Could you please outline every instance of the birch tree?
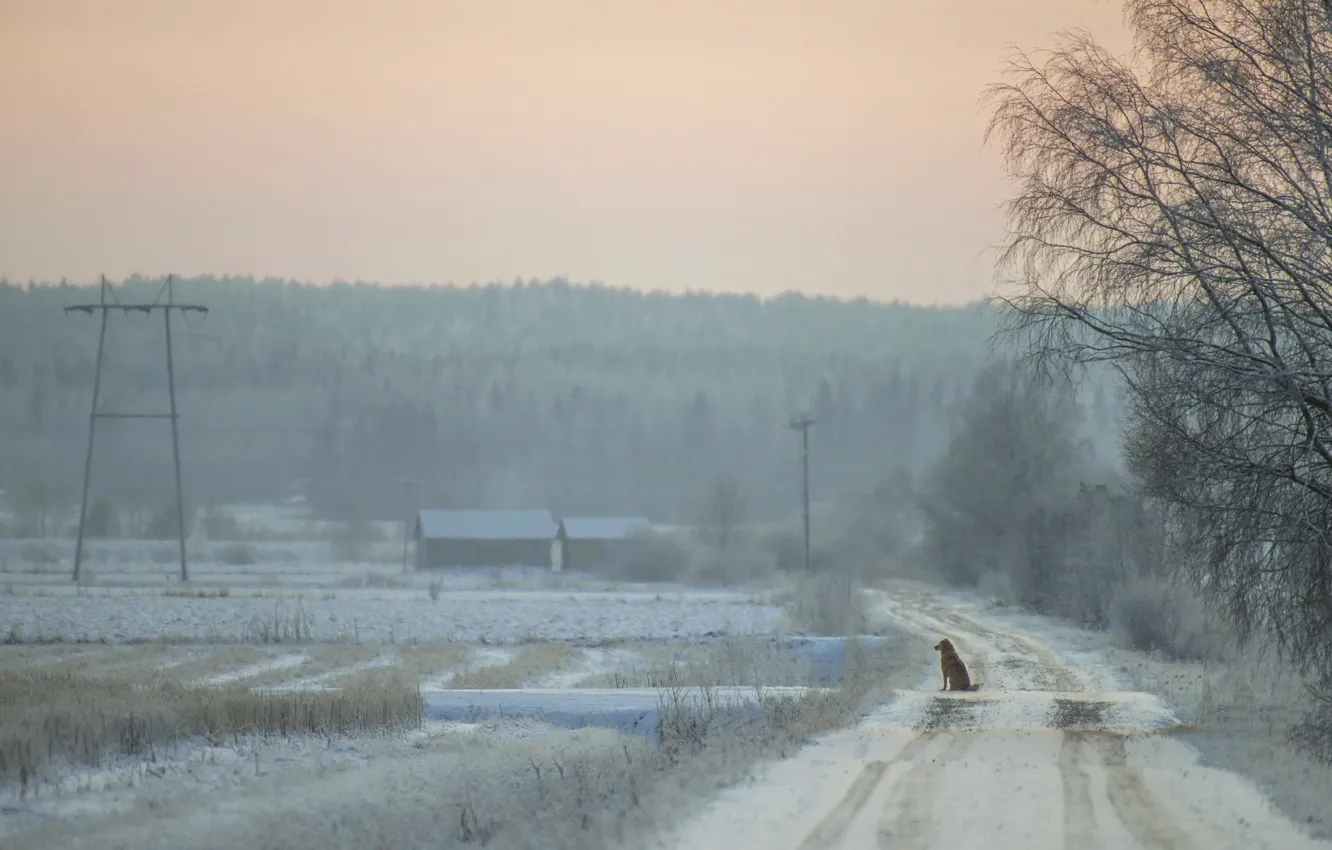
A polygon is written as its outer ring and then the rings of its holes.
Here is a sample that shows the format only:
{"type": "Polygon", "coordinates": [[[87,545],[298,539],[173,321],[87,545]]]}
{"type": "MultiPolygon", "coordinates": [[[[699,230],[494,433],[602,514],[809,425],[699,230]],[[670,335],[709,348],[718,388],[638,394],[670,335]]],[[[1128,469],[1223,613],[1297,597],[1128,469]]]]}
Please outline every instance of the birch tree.
{"type": "Polygon", "coordinates": [[[1049,52],[1014,55],[1005,80],[988,90],[992,114],[988,136],[998,142],[1016,189],[1007,206],[1009,232],[1003,256],[1005,333],[1019,337],[1037,364],[1075,367],[1108,362],[1120,373],[1128,392],[1126,459],[1146,492],[1167,504],[1190,557],[1181,565],[1215,605],[1230,616],[1241,637],[1267,631],[1304,671],[1332,684],[1332,387],[1332,161],[1332,18],[1320,0],[1128,0],[1124,7],[1138,47],[1130,59],[1115,57],[1084,32],[1069,33],[1049,52]]]}

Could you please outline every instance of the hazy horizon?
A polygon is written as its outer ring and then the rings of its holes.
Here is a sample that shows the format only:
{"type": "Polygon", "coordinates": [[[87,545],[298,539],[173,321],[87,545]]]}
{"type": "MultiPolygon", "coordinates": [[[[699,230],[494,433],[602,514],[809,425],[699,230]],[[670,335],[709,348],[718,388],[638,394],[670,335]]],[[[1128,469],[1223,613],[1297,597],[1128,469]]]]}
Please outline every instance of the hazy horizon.
{"type": "MultiPolygon", "coordinates": [[[[464,290],[472,288],[527,286],[544,286],[560,283],[576,288],[601,288],[645,295],[664,294],[674,296],[700,295],[722,297],[755,297],[762,301],[771,301],[793,295],[845,303],[862,301],[883,306],[900,305],[913,308],[942,308],[962,310],[986,306],[984,295],[949,302],[913,300],[891,295],[807,291],[791,289],[782,291],[762,292],[729,288],[661,288],[637,287],[597,280],[576,280],[559,276],[545,279],[525,278],[521,280],[457,281],[440,281],[401,283],[370,280],[335,278],[327,280],[312,280],[242,273],[226,274],[197,273],[189,276],[173,273],[153,274],[133,272],[121,277],[105,276],[107,283],[114,287],[139,282],[162,282],[169,275],[173,276],[177,287],[175,299],[182,302],[190,284],[203,280],[223,281],[248,279],[257,283],[276,282],[321,288],[340,286],[365,286],[385,288],[448,289],[464,290]]],[[[81,279],[61,278],[56,280],[32,278],[20,280],[0,273],[0,285],[51,287],[70,286],[78,288],[97,287],[102,276],[81,279]]]]}
{"type": "Polygon", "coordinates": [[[995,151],[982,147],[979,95],[997,76],[1009,42],[1028,49],[1048,45],[1055,30],[1082,26],[1115,47],[1125,39],[1118,4],[1097,0],[899,6],[854,0],[816,7],[791,0],[604,4],[579,0],[558,7],[521,0],[474,4],[394,0],[369,11],[349,0],[178,4],[167,0],[127,0],[113,9],[92,0],[0,1],[0,111],[11,119],[0,133],[0,157],[23,166],[0,173],[0,273],[12,281],[121,279],[131,274],[248,275],[320,282],[365,280],[390,285],[566,278],[634,289],[807,294],[943,305],[972,302],[993,289],[990,248],[1003,236],[999,207],[1007,190],[995,151]]]}

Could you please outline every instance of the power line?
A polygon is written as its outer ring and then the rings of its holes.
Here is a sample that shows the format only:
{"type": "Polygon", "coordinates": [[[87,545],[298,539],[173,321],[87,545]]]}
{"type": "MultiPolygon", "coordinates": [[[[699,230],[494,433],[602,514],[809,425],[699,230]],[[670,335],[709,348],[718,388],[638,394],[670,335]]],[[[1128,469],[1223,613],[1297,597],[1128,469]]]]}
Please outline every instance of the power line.
{"type": "Polygon", "coordinates": [[[207,314],[209,308],[199,305],[174,303],[173,275],[169,275],[154,302],[122,304],[102,274],[100,281],[100,296],[97,304],[78,304],[65,307],[65,312],[83,312],[90,315],[100,310],[101,318],[94,378],[78,531],[73,570],[73,581],[80,582],[88,496],[97,421],[101,419],[117,418],[122,419],[169,419],[171,423],[173,460],[174,464],[181,582],[188,581],[178,421],[179,417],[176,401],[171,318],[172,312],[207,314]],[[106,413],[98,410],[108,314],[115,309],[128,316],[132,313],[141,313],[146,317],[156,310],[162,311],[164,318],[168,388],[170,407],[169,412],[106,413]],[[164,294],[167,302],[161,302],[164,294]]]}
{"type": "Polygon", "coordinates": [[[403,501],[403,533],[402,568],[404,573],[408,571],[407,561],[408,551],[408,527],[410,512],[411,494],[416,485],[415,480],[403,478],[394,482],[404,488],[403,501]]]}

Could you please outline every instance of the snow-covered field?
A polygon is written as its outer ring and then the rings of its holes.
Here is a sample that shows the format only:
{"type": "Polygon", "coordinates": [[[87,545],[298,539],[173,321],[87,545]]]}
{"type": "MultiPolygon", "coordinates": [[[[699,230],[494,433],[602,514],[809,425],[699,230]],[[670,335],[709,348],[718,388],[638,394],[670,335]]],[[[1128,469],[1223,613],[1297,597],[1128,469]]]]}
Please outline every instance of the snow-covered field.
{"type": "Polygon", "coordinates": [[[624,766],[654,759],[661,713],[674,695],[701,709],[753,718],[764,701],[817,692],[819,688],[755,687],[742,682],[780,678],[801,662],[813,679],[842,663],[840,639],[775,641],[757,636],[678,643],[626,641],[612,646],[571,647],[556,642],[503,646],[468,644],[323,644],[264,646],[227,644],[31,645],[0,647],[0,677],[18,670],[111,677],[124,682],[147,683],[163,680],[281,692],[291,688],[335,688],[368,669],[407,669],[422,685],[426,719],[406,735],[361,734],[330,736],[227,735],[215,740],[173,740],[140,755],[106,758],[91,766],[53,761],[25,784],[12,780],[0,783],[0,843],[7,847],[200,846],[190,834],[205,827],[210,847],[234,846],[263,822],[277,832],[319,816],[308,840],[328,846],[329,817],[368,796],[361,782],[385,782],[368,795],[376,802],[360,818],[391,818],[381,807],[403,804],[388,791],[396,787],[419,805],[427,783],[457,811],[457,796],[479,781],[506,787],[533,767],[555,775],[613,755],[624,766]],[[668,687],[598,687],[607,678],[628,683],[643,677],[676,683],[668,687]],[[485,675],[500,690],[460,690],[470,676],[485,675]],[[785,656],[770,678],[765,666],[778,656],[785,656]]]}
{"type": "Polygon", "coordinates": [[[0,768],[0,843],[7,847],[468,846],[504,820],[506,838],[487,846],[530,847],[534,831],[554,847],[624,847],[631,832],[667,847],[930,847],[983,842],[998,848],[1147,847],[1328,848],[1309,837],[1328,784],[1307,764],[1303,793],[1275,771],[1266,781],[1231,726],[1206,728],[1205,670],[1157,661],[1116,648],[1106,636],[906,581],[869,593],[873,621],[891,636],[861,643],[884,660],[878,685],[897,689],[853,727],[780,753],[787,756],[699,808],[723,781],[738,779],[763,749],[728,754],[640,800],[634,783],[647,781],[660,754],[656,731],[671,700],[742,717],[757,717],[784,700],[834,695],[848,658],[844,640],[783,636],[783,610],[756,592],[608,585],[591,577],[518,570],[404,575],[398,562],[329,560],[325,544],[284,541],[257,543],[255,564],[230,565],[192,543],[194,582],[182,587],[143,549],[122,541],[91,553],[88,583],[71,586],[66,563],[31,562],[28,542],[0,546],[0,638],[0,677],[38,672],[152,688],[165,682],[221,688],[218,694],[338,694],[390,672],[420,686],[424,716],[405,731],[316,735],[244,734],[174,737],[132,756],[110,755],[82,764],[53,758],[20,781],[0,768]],[[982,691],[941,696],[933,642],[944,635],[956,641],[982,691]],[[951,821],[931,799],[944,788],[969,814],[951,821]],[[588,818],[604,818],[609,833],[583,834],[588,818]]]}
{"type": "Polygon", "coordinates": [[[613,585],[590,576],[517,567],[483,570],[403,572],[398,548],[386,543],[389,559],[333,560],[326,544],[318,541],[190,542],[190,583],[180,584],[176,572],[177,547],[160,541],[91,541],[86,546],[83,581],[76,585],[69,580],[74,544],[67,540],[0,540],[0,629],[25,641],[61,639],[76,641],[192,640],[217,642],[289,640],[384,643],[455,641],[505,643],[536,640],[600,642],[622,639],[678,639],[704,635],[769,633],[778,625],[779,608],[758,603],[754,593],[626,584],[613,585]],[[226,563],[227,550],[238,546],[254,557],[254,563],[226,563]]]}
{"type": "Polygon", "coordinates": [[[26,640],[62,638],[77,641],[188,640],[226,642],[261,640],[265,630],[294,637],[298,627],[301,640],[386,643],[453,641],[506,643],[535,640],[598,642],[625,639],[675,639],[704,635],[769,633],[777,624],[781,610],[737,596],[543,592],[473,592],[442,595],[436,602],[421,594],[389,599],[380,594],[340,593],[334,598],[278,599],[246,596],[194,597],[151,595],[54,595],[0,594],[0,627],[7,633],[14,629],[26,640]]]}
{"type": "Polygon", "coordinates": [[[69,582],[70,541],[0,541],[0,672],[0,676],[45,673],[151,689],[167,682],[254,694],[337,693],[365,674],[399,672],[420,684],[425,711],[416,731],[386,735],[362,732],[331,736],[231,734],[217,740],[172,736],[135,755],[108,754],[89,764],[52,757],[22,776],[0,774],[0,845],[36,847],[115,846],[118,834],[128,846],[176,846],[202,818],[235,816],[238,831],[263,812],[278,812],[267,783],[300,786],[312,810],[344,806],[351,776],[424,770],[420,756],[449,752],[490,775],[519,756],[521,770],[564,751],[595,760],[604,750],[624,759],[656,741],[663,692],[723,695],[716,708],[750,710],[765,699],[812,691],[784,686],[837,684],[844,664],[841,642],[803,638],[774,642],[783,611],[752,592],[619,584],[590,577],[517,568],[403,574],[399,550],[382,543],[379,560],[334,561],[328,543],[293,540],[245,542],[246,564],[227,564],[226,544],[190,543],[191,582],[181,585],[174,576],[174,547],[160,542],[95,541],[86,549],[84,582],[69,582]],[[176,813],[171,825],[143,831],[138,824],[146,811],[176,813]]]}

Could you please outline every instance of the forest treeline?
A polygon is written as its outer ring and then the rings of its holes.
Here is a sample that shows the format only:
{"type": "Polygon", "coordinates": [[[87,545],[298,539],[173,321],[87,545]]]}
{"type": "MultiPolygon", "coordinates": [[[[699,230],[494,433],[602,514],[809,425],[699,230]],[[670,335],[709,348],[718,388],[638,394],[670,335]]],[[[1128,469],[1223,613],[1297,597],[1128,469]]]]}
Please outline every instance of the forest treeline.
{"type": "MultiPolygon", "coordinates": [[[[208,315],[176,315],[173,334],[186,490],[192,504],[305,497],[326,518],[396,519],[402,510],[401,477],[419,480],[419,504],[429,506],[504,507],[547,506],[561,513],[642,514],[663,522],[692,522],[718,478],[736,481],[752,519],[778,519],[798,509],[798,439],[785,425],[797,411],[814,414],[812,475],[816,500],[872,491],[892,469],[922,473],[948,442],[956,409],[989,354],[995,316],[984,307],[941,308],[791,295],[768,299],[739,295],[650,293],[564,281],[416,288],[206,277],[176,281],[175,299],[208,306],[208,315]]],[[[76,500],[82,473],[99,319],[62,308],[99,299],[98,286],[0,284],[0,488],[66,505],[76,500]]],[[[171,493],[169,429],[165,422],[105,419],[99,426],[93,493],[126,507],[160,507],[171,493]]],[[[109,317],[100,407],[115,412],[165,411],[167,404],[162,314],[114,313],[109,317]]],[[[1091,436],[1113,455],[1114,395],[1103,382],[1084,386],[1091,436]]],[[[134,277],[114,283],[110,299],[125,304],[161,299],[163,280],[134,277]]]]}

